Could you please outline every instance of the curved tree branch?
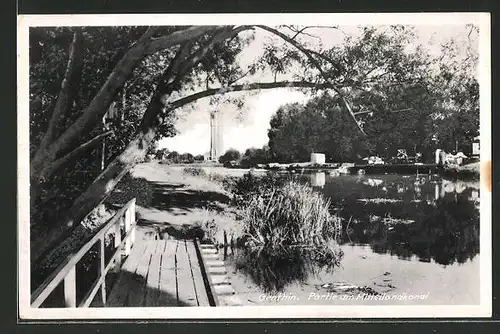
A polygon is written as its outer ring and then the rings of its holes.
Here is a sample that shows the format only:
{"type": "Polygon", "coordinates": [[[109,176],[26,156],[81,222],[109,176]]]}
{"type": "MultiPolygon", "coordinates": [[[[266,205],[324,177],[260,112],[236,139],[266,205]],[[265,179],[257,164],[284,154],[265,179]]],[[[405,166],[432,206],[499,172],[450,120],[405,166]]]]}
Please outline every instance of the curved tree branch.
{"type": "Polygon", "coordinates": [[[40,173],[50,162],[54,161],[58,153],[67,149],[71,146],[83,135],[87,133],[93,124],[99,120],[106,112],[115,94],[124,84],[127,78],[138,63],[148,54],[170,47],[177,45],[202,35],[217,28],[213,26],[197,26],[176,31],[159,39],[151,41],[150,38],[156,29],[153,28],[149,29],[139,39],[140,43],[137,43],[129,49],[127,53],[123,56],[117,64],[87,108],[85,108],[79,118],[51,144],[37,150],[31,162],[30,168],[31,178],[33,185],[38,180],[40,173]]]}
{"type": "MultiPolygon", "coordinates": [[[[258,27],[262,29],[272,33],[280,37],[287,42],[294,46],[302,52],[308,59],[318,70],[325,81],[329,82],[330,78],[326,74],[317,60],[312,56],[310,52],[299,43],[281,32],[275,29],[265,26],[259,26],[258,27]]],[[[355,122],[359,130],[365,135],[367,135],[358,121],[351,107],[344,94],[340,88],[336,86],[332,87],[335,91],[341,98],[342,103],[351,116],[355,122]]]]}
{"type": "Polygon", "coordinates": [[[213,36],[202,46],[196,51],[188,55],[189,48],[193,45],[192,40],[181,45],[173,60],[168,67],[162,77],[154,92],[150,102],[142,119],[140,127],[145,134],[152,128],[156,126],[161,122],[158,116],[162,110],[166,100],[171,93],[177,89],[178,84],[186,73],[199,63],[213,45],[235,34],[231,27],[217,27],[213,36]]]}
{"type": "Polygon", "coordinates": [[[96,144],[100,142],[100,140],[110,135],[115,131],[110,130],[98,135],[86,142],[67,154],[53,162],[50,166],[50,168],[44,172],[42,176],[46,178],[53,174],[55,172],[63,165],[75,158],[86,151],[91,148],[96,144]]]}
{"type": "Polygon", "coordinates": [[[166,36],[159,37],[152,40],[148,42],[142,44],[147,44],[145,55],[149,55],[185,41],[197,38],[203,35],[225,26],[194,26],[182,30],[174,32],[166,36]],[[176,43],[172,44],[174,40],[176,43]]]}
{"type": "Polygon", "coordinates": [[[228,39],[232,38],[240,33],[240,32],[253,29],[253,27],[249,26],[240,26],[235,28],[231,26],[218,29],[218,33],[212,36],[212,38],[202,47],[196,52],[189,57],[180,67],[179,74],[183,75],[190,69],[197,65],[206,55],[209,50],[216,44],[228,39]]]}
{"type": "Polygon", "coordinates": [[[74,32],[72,41],[69,50],[69,55],[66,69],[54,110],[50,119],[47,130],[44,135],[39,146],[43,150],[52,142],[56,134],[58,125],[62,117],[66,114],[74,96],[75,89],[78,83],[78,79],[81,74],[83,58],[82,57],[82,35],[80,29],[76,29],[74,32]]]}
{"type": "MultiPolygon", "coordinates": [[[[81,135],[81,129],[86,127],[95,120],[100,118],[105,114],[107,106],[110,104],[115,92],[122,86],[133,69],[141,59],[151,51],[152,45],[156,46],[153,50],[158,51],[169,47],[174,46],[202,35],[208,31],[216,29],[218,27],[191,27],[170,34],[161,38],[161,44],[156,40],[148,43],[144,41],[133,46],[115,67],[113,71],[108,78],[88,107],[84,110],[83,115],[79,117],[65,133],[57,140],[57,144],[62,147],[58,151],[70,145],[72,141],[81,135]]],[[[145,34],[150,34],[153,30],[148,30],[145,34]]],[[[142,35],[141,39],[147,40],[142,35]]]]}
{"type": "Polygon", "coordinates": [[[243,84],[209,89],[199,92],[193,94],[167,104],[167,107],[171,110],[178,108],[202,98],[214,95],[222,94],[241,91],[266,89],[281,88],[291,87],[300,88],[334,89],[335,86],[329,83],[316,83],[301,81],[283,81],[279,82],[263,82],[243,84]]]}

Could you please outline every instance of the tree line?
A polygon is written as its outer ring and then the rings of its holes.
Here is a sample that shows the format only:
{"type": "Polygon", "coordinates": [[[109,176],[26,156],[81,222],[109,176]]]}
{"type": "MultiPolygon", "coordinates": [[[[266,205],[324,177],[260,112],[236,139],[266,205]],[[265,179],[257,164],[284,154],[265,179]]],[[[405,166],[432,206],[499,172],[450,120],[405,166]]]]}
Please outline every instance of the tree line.
{"type": "MultiPolygon", "coordinates": [[[[353,162],[374,154],[388,160],[397,155],[399,149],[405,149],[410,156],[420,153],[425,161],[433,162],[435,150],[439,148],[448,152],[461,151],[467,155],[471,154],[473,139],[479,135],[479,86],[476,73],[477,57],[468,46],[451,40],[441,46],[442,55],[435,58],[417,46],[415,53],[408,55],[401,45],[397,45],[401,40],[386,38],[385,34],[376,37],[377,43],[361,44],[374,38],[372,30],[366,30],[363,38],[354,42],[347,40],[344,58],[350,60],[349,65],[364,62],[372,67],[371,73],[376,77],[396,76],[402,84],[396,84],[391,80],[381,80],[376,86],[378,93],[373,94],[374,88],[353,90],[350,95],[351,104],[361,106],[356,113],[356,122],[344,111],[342,97],[329,91],[319,93],[304,104],[294,103],[281,106],[272,116],[268,132],[269,142],[264,148],[245,153],[246,160],[254,164],[274,162],[285,163],[309,161],[311,152],[325,153],[328,161],[337,162],[353,162]],[[391,57],[381,57],[386,52],[391,52],[391,57]]],[[[356,66],[347,67],[355,73],[356,66]]]]}

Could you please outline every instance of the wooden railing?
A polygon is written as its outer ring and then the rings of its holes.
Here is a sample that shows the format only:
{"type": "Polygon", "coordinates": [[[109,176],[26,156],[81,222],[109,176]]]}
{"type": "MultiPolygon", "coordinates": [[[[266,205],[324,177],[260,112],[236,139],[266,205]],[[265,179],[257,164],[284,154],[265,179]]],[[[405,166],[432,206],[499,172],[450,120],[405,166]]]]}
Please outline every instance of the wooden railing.
{"type": "Polygon", "coordinates": [[[91,239],[74,254],[70,255],[33,293],[31,299],[31,307],[36,308],[40,307],[43,303],[60,283],[64,280],[64,295],[65,307],[77,307],[76,288],[76,266],[81,259],[98,241],[100,244],[99,259],[99,270],[98,277],[94,282],[89,290],[78,305],[78,307],[87,307],[91,304],[100,288],[103,306],[106,304],[106,275],[111,269],[121,266],[122,256],[128,256],[135,241],[135,231],[136,227],[135,210],[135,205],[136,199],[134,198],[126,204],[110,219],[105,223],[91,239]],[[105,238],[108,232],[114,233],[114,243],[115,251],[107,263],[105,257],[105,238]],[[121,227],[123,224],[125,234],[123,240],[121,240],[121,227]]]}

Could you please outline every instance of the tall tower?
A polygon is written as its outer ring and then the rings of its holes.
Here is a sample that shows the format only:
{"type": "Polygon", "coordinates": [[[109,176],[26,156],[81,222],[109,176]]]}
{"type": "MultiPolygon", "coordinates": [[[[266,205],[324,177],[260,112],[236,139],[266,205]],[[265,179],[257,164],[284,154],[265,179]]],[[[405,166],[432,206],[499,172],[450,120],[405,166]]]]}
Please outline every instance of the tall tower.
{"type": "Polygon", "coordinates": [[[209,160],[214,161],[218,161],[218,160],[222,153],[222,138],[220,130],[220,126],[219,111],[210,111],[210,145],[209,160]]]}

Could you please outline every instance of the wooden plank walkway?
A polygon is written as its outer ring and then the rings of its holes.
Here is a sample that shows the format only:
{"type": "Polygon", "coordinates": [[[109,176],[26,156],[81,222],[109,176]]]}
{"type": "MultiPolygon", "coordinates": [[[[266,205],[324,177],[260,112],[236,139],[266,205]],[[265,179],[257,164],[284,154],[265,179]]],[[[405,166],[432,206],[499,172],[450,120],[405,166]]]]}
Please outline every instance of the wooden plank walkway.
{"type": "Polygon", "coordinates": [[[166,239],[168,240],[137,240],[121,269],[107,301],[106,307],[147,307],[190,306],[210,306],[208,297],[196,251],[194,241],[187,240],[166,239]]]}

